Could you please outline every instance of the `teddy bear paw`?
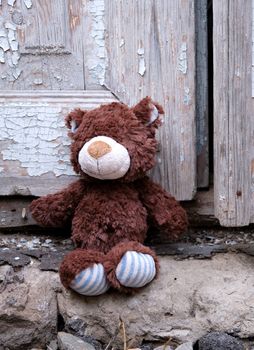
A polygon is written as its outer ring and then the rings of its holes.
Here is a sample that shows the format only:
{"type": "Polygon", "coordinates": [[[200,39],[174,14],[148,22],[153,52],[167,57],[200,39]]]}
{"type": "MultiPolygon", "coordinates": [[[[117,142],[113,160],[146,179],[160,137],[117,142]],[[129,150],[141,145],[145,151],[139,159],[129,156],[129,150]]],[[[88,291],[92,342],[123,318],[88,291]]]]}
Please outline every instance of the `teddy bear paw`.
{"type": "Polygon", "coordinates": [[[96,296],[105,293],[110,287],[108,282],[106,276],[104,268],[102,264],[96,264],[96,263],[92,266],[87,268],[78,273],[70,284],[70,288],[80,294],[88,296],[96,296]]]}
{"type": "Polygon", "coordinates": [[[152,256],[148,254],[145,254],[134,251],[127,251],[123,256],[116,268],[116,276],[118,280],[123,286],[133,288],[139,288],[144,286],[153,280],[156,274],[155,262],[152,256]]]}

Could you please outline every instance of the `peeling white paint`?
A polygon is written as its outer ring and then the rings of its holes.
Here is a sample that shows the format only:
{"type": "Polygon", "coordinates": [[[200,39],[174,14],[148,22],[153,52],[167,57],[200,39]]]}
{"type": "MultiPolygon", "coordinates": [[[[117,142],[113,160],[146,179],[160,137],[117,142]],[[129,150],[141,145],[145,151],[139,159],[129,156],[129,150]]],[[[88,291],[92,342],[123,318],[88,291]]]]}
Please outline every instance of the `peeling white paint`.
{"type": "Polygon", "coordinates": [[[25,0],[23,1],[25,5],[29,10],[32,6],[32,0],[25,0]]]}
{"type": "Polygon", "coordinates": [[[8,4],[9,6],[13,6],[15,4],[16,0],[8,0],[8,4]]]}
{"type": "Polygon", "coordinates": [[[0,37],[0,48],[2,48],[4,52],[8,51],[10,48],[10,46],[7,38],[3,37],[0,37]]]}
{"type": "MultiPolygon", "coordinates": [[[[21,75],[21,71],[18,67],[19,59],[20,61],[19,44],[16,38],[16,34],[17,26],[13,23],[12,18],[13,11],[11,8],[9,11],[9,17],[7,14],[6,20],[1,23],[0,28],[0,63],[5,64],[7,68],[3,74],[1,75],[1,79],[6,79],[11,82],[15,81],[21,75]]],[[[15,9],[16,4],[16,0],[7,0],[7,4],[15,9]]],[[[33,5],[31,0],[23,0],[23,1],[27,8],[29,8],[33,5]]]]}
{"type": "Polygon", "coordinates": [[[17,67],[16,68],[13,72],[12,74],[16,81],[17,78],[18,79],[22,72],[22,70],[17,67]]]}
{"type": "Polygon", "coordinates": [[[26,169],[28,176],[39,176],[49,172],[55,174],[55,176],[66,175],[74,175],[69,157],[69,147],[70,142],[68,138],[61,107],[52,105],[28,105],[24,103],[22,104],[7,107],[0,106],[0,140],[5,141],[1,148],[0,167],[4,168],[4,162],[13,161],[18,161],[22,168],[26,169]],[[5,161],[1,164],[1,158],[5,161]]]}
{"type": "Polygon", "coordinates": [[[190,90],[188,87],[185,87],[184,92],[184,97],[183,101],[185,105],[189,105],[191,101],[190,90]]]}
{"type": "Polygon", "coordinates": [[[8,32],[8,38],[9,42],[14,41],[16,40],[15,31],[16,30],[9,29],[8,32]]]}
{"type": "Polygon", "coordinates": [[[177,69],[184,74],[187,74],[188,63],[187,62],[187,43],[185,42],[183,42],[181,46],[180,50],[178,54],[178,60],[177,69]]]}
{"type": "Polygon", "coordinates": [[[125,44],[125,42],[124,38],[121,38],[120,44],[120,48],[124,46],[125,44]]]}
{"type": "Polygon", "coordinates": [[[12,58],[12,62],[14,66],[17,66],[18,64],[18,62],[20,58],[20,54],[16,51],[14,53],[13,51],[12,58]]]}
{"type": "Polygon", "coordinates": [[[139,48],[137,52],[139,56],[140,55],[144,55],[144,48],[139,48]]]}
{"type": "Polygon", "coordinates": [[[10,22],[6,22],[4,26],[5,28],[11,30],[15,31],[16,29],[16,25],[15,25],[10,22]]]}
{"type": "Polygon", "coordinates": [[[0,48],[0,63],[5,63],[5,61],[4,52],[2,48],[0,48]]]}
{"type": "Polygon", "coordinates": [[[10,47],[12,51],[18,51],[19,45],[17,41],[11,41],[10,43],[10,47]]]}
{"type": "Polygon", "coordinates": [[[104,85],[107,59],[105,44],[105,35],[104,12],[105,12],[104,5],[104,0],[96,0],[92,1],[88,1],[87,6],[88,12],[92,22],[91,27],[88,34],[92,37],[94,46],[94,56],[87,60],[87,66],[90,73],[94,80],[101,85],[104,85]]]}
{"type": "Polygon", "coordinates": [[[142,76],[144,76],[146,69],[145,65],[145,61],[144,57],[140,57],[139,62],[139,68],[138,73],[142,76]]]}

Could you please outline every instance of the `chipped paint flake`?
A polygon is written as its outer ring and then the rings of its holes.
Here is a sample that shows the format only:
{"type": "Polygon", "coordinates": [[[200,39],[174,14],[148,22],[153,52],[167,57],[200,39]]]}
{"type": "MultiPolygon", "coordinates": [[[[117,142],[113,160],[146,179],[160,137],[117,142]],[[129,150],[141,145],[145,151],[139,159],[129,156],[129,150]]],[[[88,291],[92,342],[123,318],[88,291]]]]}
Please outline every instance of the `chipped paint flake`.
{"type": "Polygon", "coordinates": [[[29,10],[32,6],[32,0],[25,0],[23,1],[25,5],[29,10]]]}
{"type": "Polygon", "coordinates": [[[19,46],[17,41],[11,41],[10,44],[11,50],[14,51],[18,51],[18,48],[19,46]]]}
{"type": "Polygon", "coordinates": [[[9,42],[14,41],[16,40],[15,31],[16,30],[9,29],[8,32],[8,38],[9,42]]]}
{"type": "Polygon", "coordinates": [[[12,74],[16,81],[18,79],[22,72],[22,70],[20,68],[16,67],[16,68],[13,72],[12,74]]]}
{"type": "Polygon", "coordinates": [[[120,44],[120,48],[124,46],[125,44],[125,42],[124,38],[121,38],[120,44]]]}
{"type": "Polygon", "coordinates": [[[5,63],[5,61],[4,52],[2,48],[0,48],[0,63],[5,63]]]}
{"type": "Polygon", "coordinates": [[[187,74],[187,70],[188,66],[187,61],[187,43],[185,42],[183,43],[182,44],[180,50],[178,54],[178,62],[177,69],[184,74],[187,74]]]}
{"type": "Polygon", "coordinates": [[[187,87],[185,87],[184,90],[184,101],[183,101],[185,105],[189,105],[191,101],[190,93],[190,89],[187,87]]]}
{"type": "Polygon", "coordinates": [[[144,76],[146,69],[145,65],[145,61],[144,57],[141,57],[139,60],[139,68],[138,73],[142,76],[144,76]]]}
{"type": "Polygon", "coordinates": [[[4,26],[5,28],[11,30],[15,31],[16,29],[16,25],[15,25],[10,22],[6,22],[4,26]]]}
{"type": "Polygon", "coordinates": [[[139,56],[140,55],[144,55],[144,48],[139,48],[137,52],[139,56]]]}
{"type": "Polygon", "coordinates": [[[14,66],[17,66],[18,64],[18,62],[20,58],[20,54],[16,51],[14,52],[13,52],[12,56],[11,60],[12,58],[12,62],[14,66]]]}
{"type": "Polygon", "coordinates": [[[6,33],[4,29],[0,29],[0,37],[6,37],[6,33]]]}
{"type": "Polygon", "coordinates": [[[10,6],[14,6],[14,5],[16,1],[17,0],[8,0],[8,5],[10,6]]]}
{"type": "Polygon", "coordinates": [[[2,48],[4,52],[8,51],[10,48],[9,43],[7,39],[8,38],[2,37],[0,37],[0,48],[2,48]]]}

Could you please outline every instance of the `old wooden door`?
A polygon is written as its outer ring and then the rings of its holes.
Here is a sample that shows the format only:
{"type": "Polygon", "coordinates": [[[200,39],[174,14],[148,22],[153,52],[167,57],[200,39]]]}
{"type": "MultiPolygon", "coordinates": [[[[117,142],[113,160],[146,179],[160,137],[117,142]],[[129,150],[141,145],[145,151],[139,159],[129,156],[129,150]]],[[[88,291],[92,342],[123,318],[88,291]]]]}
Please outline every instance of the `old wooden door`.
{"type": "Polygon", "coordinates": [[[254,77],[252,65],[253,45],[253,37],[254,0],[243,0],[225,1],[214,0],[214,31],[213,35],[214,41],[214,135],[215,152],[214,156],[215,166],[214,172],[215,204],[215,214],[219,219],[221,224],[225,226],[243,226],[254,222],[254,103],[252,85],[251,81],[254,77]]]}
{"type": "Polygon", "coordinates": [[[73,172],[70,165],[68,147],[69,143],[64,126],[63,116],[73,107],[91,108],[99,104],[114,100],[116,96],[125,103],[133,104],[148,94],[163,104],[166,113],[164,125],[159,136],[161,148],[158,158],[158,164],[153,176],[175,195],[180,200],[192,199],[196,190],[195,108],[195,34],[194,1],[136,0],[121,1],[113,0],[2,0],[0,7],[0,84],[1,91],[0,104],[0,172],[1,180],[0,195],[25,194],[40,195],[56,190],[72,180],[73,172]]]}
{"type": "Polygon", "coordinates": [[[0,102],[0,170],[1,182],[0,195],[40,195],[57,190],[73,179],[74,174],[69,159],[69,142],[64,124],[64,117],[67,112],[75,107],[92,108],[102,103],[109,102],[115,99],[110,92],[102,89],[105,66],[104,27],[103,22],[104,6],[103,1],[61,0],[3,0],[0,4],[0,87],[1,91],[0,102]]]}

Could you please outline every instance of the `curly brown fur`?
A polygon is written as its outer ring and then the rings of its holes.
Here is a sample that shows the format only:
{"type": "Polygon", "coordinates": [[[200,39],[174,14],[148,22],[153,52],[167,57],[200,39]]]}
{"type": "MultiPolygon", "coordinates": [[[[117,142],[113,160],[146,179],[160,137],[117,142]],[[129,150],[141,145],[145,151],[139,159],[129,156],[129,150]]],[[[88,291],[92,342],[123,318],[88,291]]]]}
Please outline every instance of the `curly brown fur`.
{"type": "Polygon", "coordinates": [[[139,200],[137,192],[132,185],[118,183],[109,181],[104,182],[96,181],[98,182],[88,184],[87,192],[80,201],[75,213],[72,223],[72,236],[75,243],[83,248],[99,250],[106,253],[114,246],[125,239],[130,240],[135,240],[143,242],[145,238],[147,230],[147,212],[139,200]]]}
{"type": "Polygon", "coordinates": [[[162,189],[160,185],[155,183],[147,177],[146,177],[136,182],[135,181],[135,186],[139,193],[141,201],[147,210],[149,219],[153,226],[159,229],[160,233],[165,237],[172,240],[179,238],[180,235],[186,231],[188,224],[188,220],[187,215],[185,211],[175,199],[175,198],[162,189]]]}
{"type": "Polygon", "coordinates": [[[47,227],[63,227],[71,222],[76,207],[83,196],[86,188],[83,180],[78,180],[77,182],[73,183],[63,190],[55,194],[51,194],[37,199],[32,202],[29,208],[31,212],[34,219],[41,225],[47,227]]]}
{"type": "Polygon", "coordinates": [[[105,269],[107,273],[107,277],[112,286],[122,292],[129,293],[134,293],[140,290],[142,288],[135,288],[135,289],[122,286],[117,279],[115,272],[116,268],[124,254],[128,251],[134,251],[139,252],[144,254],[148,254],[152,256],[155,262],[156,270],[156,277],[159,270],[159,263],[156,254],[149,248],[137,242],[126,241],[119,244],[114,247],[106,256],[104,264],[105,269]]]}
{"type": "Polygon", "coordinates": [[[97,251],[91,250],[76,249],[65,256],[61,264],[59,271],[62,284],[67,288],[68,288],[70,284],[77,274],[86,268],[91,266],[95,263],[103,263],[105,259],[105,255],[102,253],[97,251]]]}

